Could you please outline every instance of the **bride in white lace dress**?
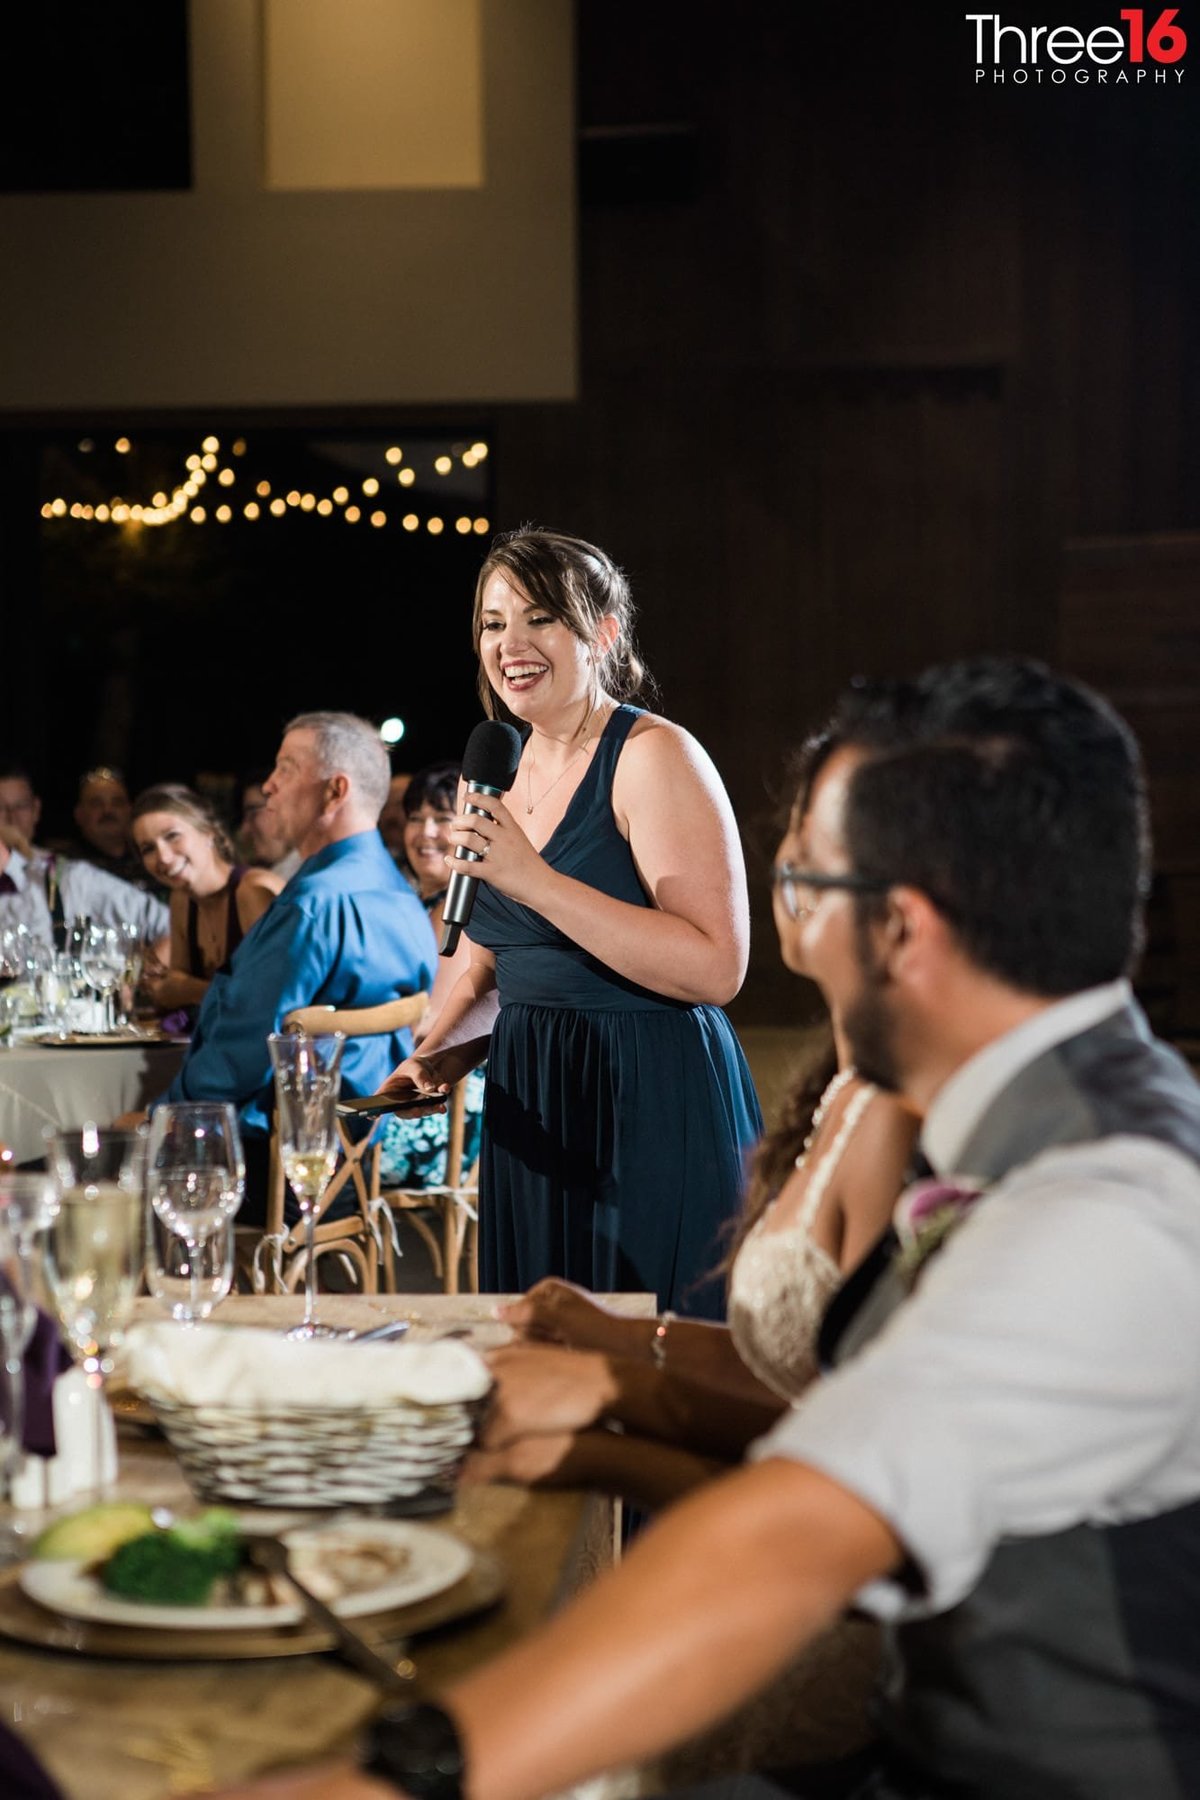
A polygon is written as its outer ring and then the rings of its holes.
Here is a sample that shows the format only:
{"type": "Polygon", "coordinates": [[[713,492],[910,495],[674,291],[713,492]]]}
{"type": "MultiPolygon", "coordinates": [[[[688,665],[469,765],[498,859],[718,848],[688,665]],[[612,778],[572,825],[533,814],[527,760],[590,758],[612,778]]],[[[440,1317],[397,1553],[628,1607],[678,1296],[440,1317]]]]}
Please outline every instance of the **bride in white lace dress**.
{"type": "MultiPolygon", "coordinates": [[[[610,1311],[583,1290],[557,1280],[540,1283],[505,1313],[526,1340],[492,1356],[498,1391],[485,1446],[472,1461],[468,1478],[602,1488],[650,1508],[668,1503],[733,1463],[817,1374],[816,1337],[828,1298],[886,1227],[911,1154],[917,1121],[838,1061],[835,1029],[826,1056],[793,1087],[780,1120],[758,1149],[740,1228],[729,1260],[728,1326],[674,1318],[632,1319],[610,1311]]],[[[864,1706],[877,1660],[874,1628],[847,1620],[811,1649],[781,1685],[716,1732],[671,1759],[664,1776],[671,1784],[724,1770],[824,1760],[854,1749],[868,1734],[864,1706]]],[[[775,912],[784,962],[801,974],[798,925],[821,901],[788,875],[804,866],[803,834],[794,815],[775,862],[775,912]]]]}

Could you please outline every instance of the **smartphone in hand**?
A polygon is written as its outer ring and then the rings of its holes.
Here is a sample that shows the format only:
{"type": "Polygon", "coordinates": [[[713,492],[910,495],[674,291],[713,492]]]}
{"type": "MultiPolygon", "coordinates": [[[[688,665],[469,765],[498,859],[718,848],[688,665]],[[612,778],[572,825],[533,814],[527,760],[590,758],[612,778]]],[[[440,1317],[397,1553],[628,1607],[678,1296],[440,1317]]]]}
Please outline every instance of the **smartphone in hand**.
{"type": "Polygon", "coordinates": [[[392,1113],[402,1116],[419,1116],[446,1110],[446,1096],[418,1096],[406,1097],[376,1094],[371,1096],[347,1099],[339,1102],[336,1109],[339,1116],[350,1118],[375,1118],[392,1113]]]}

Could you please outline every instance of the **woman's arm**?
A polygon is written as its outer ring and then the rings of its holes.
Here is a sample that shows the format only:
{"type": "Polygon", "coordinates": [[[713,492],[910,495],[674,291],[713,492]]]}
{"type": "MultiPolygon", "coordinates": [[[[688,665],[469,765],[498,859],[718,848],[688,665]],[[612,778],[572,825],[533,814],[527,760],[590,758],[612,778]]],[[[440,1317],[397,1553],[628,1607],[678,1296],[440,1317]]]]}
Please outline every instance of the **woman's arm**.
{"type": "Polygon", "coordinates": [[[468,1458],[463,1471],[464,1484],[502,1482],[541,1488],[582,1488],[609,1494],[653,1511],[666,1506],[729,1468],[727,1461],[702,1456],[647,1438],[597,1427],[577,1433],[529,1435],[499,1450],[477,1449],[468,1458]]]}
{"type": "Polygon", "coordinates": [[[163,1011],[199,1003],[203,999],[209,984],[207,979],[187,973],[188,951],[187,935],[188,895],[174,891],[169,899],[170,919],[169,966],[164,969],[160,965],[156,968],[148,961],[144,969],[141,984],[156,1007],[163,1011]]]}
{"type": "Polygon", "coordinates": [[[729,1463],[739,1459],[748,1445],[770,1428],[786,1407],[786,1402],[763,1387],[753,1399],[637,1361],[549,1346],[515,1345],[493,1352],[487,1360],[496,1385],[484,1433],[484,1446],[495,1450],[527,1435],[579,1432],[599,1423],[620,1423],[631,1432],[729,1463]]]}
{"type": "MultiPolygon", "coordinates": [[[[449,956],[438,956],[435,974],[425,1015],[414,1032],[414,1045],[420,1049],[459,980],[469,969],[473,946],[464,932],[460,937],[453,953],[449,956]]],[[[435,937],[440,943],[444,899],[431,912],[430,921],[435,937]]]]}
{"type": "Polygon", "coordinates": [[[429,1095],[441,1095],[484,1060],[497,1009],[494,960],[489,952],[472,943],[467,967],[445,1000],[422,1041],[419,1053],[405,1060],[381,1086],[380,1092],[408,1094],[414,1090],[429,1095]]]}
{"type": "Polygon", "coordinates": [[[728,1326],[703,1321],[632,1317],[603,1304],[585,1289],[557,1278],[547,1278],[499,1311],[499,1315],[529,1341],[552,1343],[579,1350],[595,1350],[612,1357],[654,1365],[661,1359],[664,1376],[716,1387],[755,1404],[774,1405],[778,1398],[753,1375],[739,1357],[728,1326]]]}
{"type": "Polygon", "coordinates": [[[477,851],[486,844],[486,857],[471,872],[542,915],[579,946],[631,981],[664,995],[692,1002],[724,1003],[736,994],[744,976],[748,952],[749,914],[744,867],[735,821],[725,792],[710,759],[689,734],[664,720],[646,718],[635,724],[619,760],[613,787],[613,814],[628,839],[639,877],[654,905],[647,909],[609,896],[552,868],[531,844],[502,802],[487,803],[493,819],[461,814],[449,834],[455,843],[477,851]]]}

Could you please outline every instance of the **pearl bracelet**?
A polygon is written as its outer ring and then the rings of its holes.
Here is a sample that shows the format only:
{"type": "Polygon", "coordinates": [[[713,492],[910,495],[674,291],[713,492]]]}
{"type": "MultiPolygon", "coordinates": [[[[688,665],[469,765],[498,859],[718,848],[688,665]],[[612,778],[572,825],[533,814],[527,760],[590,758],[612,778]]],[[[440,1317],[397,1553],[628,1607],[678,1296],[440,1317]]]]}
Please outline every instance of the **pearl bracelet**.
{"type": "Polygon", "coordinates": [[[650,1355],[656,1369],[661,1370],[666,1366],[667,1335],[676,1315],[670,1311],[664,1311],[658,1317],[650,1342],[650,1355]]]}

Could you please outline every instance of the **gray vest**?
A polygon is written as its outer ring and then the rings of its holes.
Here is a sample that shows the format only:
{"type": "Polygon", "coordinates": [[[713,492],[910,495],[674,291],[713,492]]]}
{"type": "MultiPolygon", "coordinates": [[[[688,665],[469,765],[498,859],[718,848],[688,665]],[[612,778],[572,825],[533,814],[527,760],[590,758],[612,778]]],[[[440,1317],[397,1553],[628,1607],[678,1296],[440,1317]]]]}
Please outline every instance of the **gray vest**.
{"type": "MultiPolygon", "coordinates": [[[[1200,1500],[1169,1513],[1117,1527],[1082,1526],[1046,1537],[1008,1540],[998,1545],[972,1594],[945,1615],[898,1627],[892,1641],[893,1670],[882,1705],[886,1776],[876,1795],[984,1800],[1200,1800],[1200,1500]]],[[[1185,1062],[1151,1036],[1141,1012],[1132,1007],[1046,1053],[1021,1071],[981,1119],[957,1161],[958,1169],[994,1182],[1048,1148],[1134,1134],[1170,1144],[1200,1162],[1200,1089],[1185,1062]]],[[[836,1363],[873,1335],[908,1293],[892,1265],[893,1238],[851,1277],[832,1305],[821,1338],[825,1358],[836,1363]]]]}

